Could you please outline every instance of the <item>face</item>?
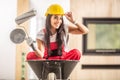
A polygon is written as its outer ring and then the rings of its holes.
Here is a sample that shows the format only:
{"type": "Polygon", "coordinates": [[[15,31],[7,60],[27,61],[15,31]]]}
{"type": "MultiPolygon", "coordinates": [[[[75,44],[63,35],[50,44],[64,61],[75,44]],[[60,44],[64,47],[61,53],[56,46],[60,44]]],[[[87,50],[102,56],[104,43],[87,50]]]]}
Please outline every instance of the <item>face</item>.
{"type": "Polygon", "coordinates": [[[51,24],[52,28],[57,29],[58,29],[62,22],[62,20],[63,16],[61,15],[52,15],[51,20],[51,24]]]}

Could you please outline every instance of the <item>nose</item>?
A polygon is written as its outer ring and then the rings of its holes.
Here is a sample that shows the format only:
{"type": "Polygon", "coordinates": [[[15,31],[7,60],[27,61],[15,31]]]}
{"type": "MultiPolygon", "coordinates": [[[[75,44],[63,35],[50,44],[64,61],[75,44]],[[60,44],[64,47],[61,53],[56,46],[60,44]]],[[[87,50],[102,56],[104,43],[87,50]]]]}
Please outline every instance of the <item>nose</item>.
{"type": "Polygon", "coordinates": [[[61,19],[57,19],[57,23],[61,23],[61,19]]]}

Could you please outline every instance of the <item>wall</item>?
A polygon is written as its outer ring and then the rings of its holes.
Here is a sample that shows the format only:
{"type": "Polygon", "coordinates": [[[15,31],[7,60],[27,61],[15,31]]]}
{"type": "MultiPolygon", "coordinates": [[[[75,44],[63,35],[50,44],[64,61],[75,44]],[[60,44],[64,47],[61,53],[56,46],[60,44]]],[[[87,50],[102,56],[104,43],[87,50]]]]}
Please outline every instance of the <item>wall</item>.
{"type": "Polygon", "coordinates": [[[0,59],[0,80],[6,79],[7,80],[15,80],[15,61],[16,57],[15,53],[16,49],[15,43],[14,45],[10,40],[9,35],[10,37],[10,33],[16,26],[15,22],[14,20],[16,16],[16,9],[17,11],[16,4],[16,0],[1,0],[0,3],[0,49],[1,47],[0,51],[1,49],[0,56],[1,54],[0,59]]]}
{"type": "MultiPolygon", "coordinates": [[[[72,80],[120,80],[119,74],[120,76],[120,71],[119,69],[115,70],[117,69],[110,69],[112,70],[108,69],[107,70],[105,69],[89,69],[85,70],[81,69],[81,65],[84,64],[120,64],[120,56],[85,56],[83,55],[79,63],[76,67],[74,71],[72,72],[71,77],[72,80]]],[[[77,0],[73,1],[75,0],[70,0],[71,6],[70,6],[71,8],[70,9],[73,13],[75,19],[79,19],[82,23],[82,18],[85,17],[120,17],[120,13],[119,9],[120,7],[119,3],[120,5],[120,0],[77,0]]],[[[70,48],[75,48],[75,47],[79,49],[82,53],[82,37],[80,36],[76,36],[72,35],[69,37],[72,37],[69,42],[70,48]],[[74,40],[75,39],[77,40],[74,40]]]]}

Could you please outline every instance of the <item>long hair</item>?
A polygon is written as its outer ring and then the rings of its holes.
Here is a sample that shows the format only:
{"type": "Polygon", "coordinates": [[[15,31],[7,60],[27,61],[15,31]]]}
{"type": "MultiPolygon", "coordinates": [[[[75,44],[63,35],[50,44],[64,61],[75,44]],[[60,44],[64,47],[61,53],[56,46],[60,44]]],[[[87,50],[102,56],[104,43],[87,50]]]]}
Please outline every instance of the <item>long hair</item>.
{"type": "MultiPolygon", "coordinates": [[[[58,48],[57,50],[57,54],[61,56],[62,54],[62,46],[64,43],[64,38],[63,38],[65,34],[64,23],[63,19],[62,17],[62,22],[60,26],[57,30],[57,35],[56,40],[58,48]]],[[[51,23],[50,19],[51,21],[51,16],[53,15],[48,14],[48,16],[46,18],[45,29],[46,27],[45,38],[45,45],[47,48],[48,58],[51,54],[50,45],[50,36],[52,35],[50,30],[52,26],[51,23]]]]}

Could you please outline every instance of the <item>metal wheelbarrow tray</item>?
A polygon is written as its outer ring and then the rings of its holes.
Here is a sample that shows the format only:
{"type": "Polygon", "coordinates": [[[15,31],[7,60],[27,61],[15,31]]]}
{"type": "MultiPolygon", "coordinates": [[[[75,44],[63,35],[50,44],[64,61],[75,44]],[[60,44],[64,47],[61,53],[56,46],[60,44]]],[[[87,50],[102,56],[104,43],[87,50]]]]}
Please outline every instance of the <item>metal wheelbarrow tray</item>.
{"type": "MultiPolygon", "coordinates": [[[[48,79],[47,78],[48,74],[51,72],[55,73],[55,74],[57,77],[57,79],[62,80],[67,80],[69,76],[75,67],[76,65],[79,61],[77,60],[29,60],[27,61],[30,66],[36,75],[39,79],[39,80],[43,79],[41,80],[47,80],[45,79],[50,80],[48,79]]],[[[54,80],[56,80],[55,78],[54,80]]]]}

